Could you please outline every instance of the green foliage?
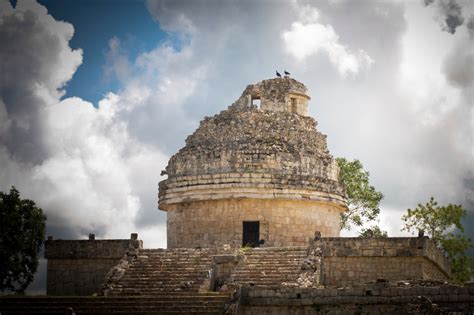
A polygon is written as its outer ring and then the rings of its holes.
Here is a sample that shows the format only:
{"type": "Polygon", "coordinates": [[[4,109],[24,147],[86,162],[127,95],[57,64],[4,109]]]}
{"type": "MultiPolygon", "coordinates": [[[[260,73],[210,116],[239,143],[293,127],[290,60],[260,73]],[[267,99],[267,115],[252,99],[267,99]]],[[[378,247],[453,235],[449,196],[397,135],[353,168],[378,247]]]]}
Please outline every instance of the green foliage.
{"type": "Polygon", "coordinates": [[[239,249],[239,254],[243,255],[244,254],[245,254],[251,250],[253,248],[249,245],[247,244],[243,246],[239,249]]]}
{"type": "Polygon", "coordinates": [[[451,263],[452,267],[452,280],[457,283],[463,283],[469,280],[474,274],[474,258],[467,255],[467,251],[474,247],[470,239],[461,234],[464,230],[462,223],[462,219],[467,215],[467,211],[460,205],[456,205],[450,204],[446,206],[439,206],[432,196],[430,201],[424,205],[418,204],[418,207],[414,209],[407,209],[407,213],[401,217],[405,221],[405,225],[402,230],[408,231],[413,233],[419,230],[426,231],[439,248],[444,251],[451,263]]]}
{"type": "Polygon", "coordinates": [[[20,294],[23,293],[28,286],[33,280],[34,275],[38,267],[38,257],[45,235],[45,227],[46,217],[43,213],[42,209],[38,208],[32,200],[25,199],[21,199],[19,191],[15,187],[11,187],[9,195],[0,191],[0,287],[0,291],[13,291],[20,294]]]}
{"type": "Polygon", "coordinates": [[[407,214],[401,217],[405,222],[405,227],[401,230],[412,231],[422,230],[428,233],[435,242],[439,244],[441,239],[443,239],[448,230],[458,228],[462,233],[464,230],[461,221],[463,217],[465,217],[468,212],[459,205],[450,204],[441,208],[432,196],[430,201],[424,205],[418,204],[418,207],[413,210],[411,209],[407,209],[407,214]]]}
{"type": "Polygon", "coordinates": [[[382,230],[381,230],[379,226],[373,225],[373,226],[369,228],[365,228],[360,231],[359,236],[359,237],[366,238],[386,238],[388,237],[388,233],[386,231],[382,230]]]}
{"type": "Polygon", "coordinates": [[[451,263],[452,275],[453,281],[457,283],[463,283],[469,280],[474,274],[474,257],[467,255],[467,251],[473,247],[471,240],[463,235],[448,233],[445,237],[440,240],[440,245],[447,255],[451,263]]]}
{"type": "Polygon", "coordinates": [[[369,180],[369,172],[365,171],[362,164],[359,160],[349,161],[344,158],[337,158],[336,160],[340,170],[340,180],[342,181],[346,188],[348,207],[348,211],[341,214],[341,228],[350,230],[351,225],[360,226],[364,224],[365,222],[377,219],[380,212],[379,204],[383,198],[383,194],[370,185],[369,180]]]}

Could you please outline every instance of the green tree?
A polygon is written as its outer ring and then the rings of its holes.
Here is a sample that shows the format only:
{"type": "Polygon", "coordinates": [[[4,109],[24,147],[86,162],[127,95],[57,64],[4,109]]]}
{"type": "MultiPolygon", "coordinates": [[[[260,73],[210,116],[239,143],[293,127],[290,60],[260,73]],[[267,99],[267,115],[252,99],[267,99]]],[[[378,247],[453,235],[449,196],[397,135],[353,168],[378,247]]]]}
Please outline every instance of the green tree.
{"type": "Polygon", "coordinates": [[[348,211],[341,214],[341,228],[344,229],[350,230],[351,225],[361,226],[368,221],[376,220],[380,212],[379,204],[383,198],[383,194],[370,185],[369,180],[369,172],[365,171],[362,164],[359,160],[349,161],[344,158],[337,158],[336,160],[340,170],[339,176],[346,188],[348,208],[348,211]]]}
{"type": "Polygon", "coordinates": [[[31,282],[38,267],[38,257],[45,235],[45,227],[46,217],[43,213],[42,209],[36,206],[34,201],[26,199],[21,199],[19,191],[14,187],[12,187],[9,194],[0,192],[0,291],[12,291],[21,295],[31,282]]]}
{"type": "Polygon", "coordinates": [[[461,220],[466,217],[467,211],[460,205],[449,204],[446,206],[439,206],[432,196],[430,201],[424,205],[420,204],[414,209],[407,209],[407,213],[401,217],[405,221],[405,225],[402,230],[414,233],[421,230],[427,233],[441,250],[443,250],[450,261],[452,266],[452,281],[459,283],[463,283],[469,280],[471,276],[474,276],[474,258],[467,255],[468,250],[473,248],[472,240],[461,234],[465,231],[461,220]]]}
{"type": "Polygon", "coordinates": [[[363,228],[359,233],[359,237],[366,238],[386,238],[388,237],[388,233],[380,228],[379,226],[375,225],[374,225],[369,228],[363,228]]]}

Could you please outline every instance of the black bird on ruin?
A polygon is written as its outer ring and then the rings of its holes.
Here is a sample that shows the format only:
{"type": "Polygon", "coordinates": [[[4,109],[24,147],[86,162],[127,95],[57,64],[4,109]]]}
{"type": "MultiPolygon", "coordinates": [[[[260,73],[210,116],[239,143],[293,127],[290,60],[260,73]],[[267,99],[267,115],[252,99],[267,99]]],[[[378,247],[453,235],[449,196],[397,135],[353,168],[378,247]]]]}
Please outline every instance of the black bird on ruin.
{"type": "Polygon", "coordinates": [[[287,76],[291,75],[290,74],[288,71],[284,70],[284,74],[287,76]]]}
{"type": "Polygon", "coordinates": [[[277,71],[276,72],[276,76],[281,78],[281,74],[277,71]]]}

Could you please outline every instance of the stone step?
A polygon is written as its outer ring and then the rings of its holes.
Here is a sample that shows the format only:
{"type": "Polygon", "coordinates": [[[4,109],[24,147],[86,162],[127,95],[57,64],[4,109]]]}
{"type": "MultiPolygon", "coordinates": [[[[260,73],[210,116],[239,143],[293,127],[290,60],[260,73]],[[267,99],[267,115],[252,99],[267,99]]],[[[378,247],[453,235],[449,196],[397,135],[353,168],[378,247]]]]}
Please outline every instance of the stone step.
{"type": "Polygon", "coordinates": [[[161,259],[155,258],[157,259],[145,258],[137,258],[136,262],[145,264],[150,263],[163,263],[174,264],[174,263],[187,265],[185,264],[199,264],[206,263],[212,259],[197,259],[193,260],[191,257],[189,261],[179,261],[171,259],[166,261],[161,259]]]}
{"type": "Polygon", "coordinates": [[[307,256],[306,253],[305,254],[297,255],[277,255],[279,254],[272,255],[268,255],[260,254],[256,255],[256,254],[250,255],[246,254],[241,256],[245,256],[248,259],[255,259],[260,258],[268,260],[283,259],[289,259],[298,258],[302,258],[307,256]]]}
{"type": "Polygon", "coordinates": [[[174,273],[168,274],[145,274],[147,273],[141,274],[136,273],[132,274],[130,273],[125,275],[122,279],[152,279],[161,278],[166,279],[166,278],[170,279],[183,278],[190,278],[194,277],[196,278],[200,278],[209,274],[209,272],[205,271],[207,272],[193,273],[178,273],[172,274],[174,273]]]}
{"type": "Polygon", "coordinates": [[[163,268],[154,266],[133,266],[133,268],[129,268],[128,270],[133,270],[137,272],[170,272],[174,271],[183,273],[186,272],[197,272],[206,271],[208,267],[209,268],[210,268],[209,264],[198,266],[192,268],[188,267],[184,268],[179,266],[163,266],[163,268]]]}
{"type": "Polygon", "coordinates": [[[114,291],[121,293],[122,296],[124,293],[140,293],[143,295],[153,295],[153,292],[171,292],[180,291],[197,292],[201,285],[188,285],[184,286],[178,285],[161,285],[159,286],[152,286],[154,287],[146,286],[131,286],[118,288],[114,291]]]}
{"type": "Polygon", "coordinates": [[[280,257],[272,259],[268,258],[250,257],[252,258],[246,257],[244,255],[244,261],[247,262],[252,262],[257,263],[255,262],[266,263],[273,263],[284,262],[288,261],[288,262],[304,260],[307,256],[298,257],[284,258],[280,257]]]}
{"type": "Polygon", "coordinates": [[[286,277],[287,276],[291,276],[299,273],[298,271],[290,272],[285,272],[275,273],[268,270],[264,271],[260,271],[258,272],[250,270],[244,270],[246,271],[242,271],[234,272],[232,276],[235,278],[236,277],[249,277],[254,276],[258,277],[263,276],[282,276],[286,277]]]}
{"type": "Polygon", "coordinates": [[[148,291],[153,289],[157,289],[164,288],[162,289],[171,288],[195,288],[200,287],[200,284],[192,283],[186,284],[186,285],[179,283],[160,283],[156,284],[152,283],[136,283],[138,284],[133,284],[127,285],[121,284],[117,286],[117,288],[126,289],[138,290],[143,291],[141,290],[148,291]]]}
{"type": "Polygon", "coordinates": [[[199,275],[195,275],[191,274],[191,275],[182,274],[173,276],[168,275],[158,276],[160,275],[153,276],[149,276],[145,275],[141,276],[137,275],[126,275],[128,276],[122,278],[121,281],[162,281],[175,280],[179,281],[194,280],[198,280],[207,277],[208,272],[207,274],[199,275]]]}
{"type": "Polygon", "coordinates": [[[241,269],[237,270],[232,274],[237,275],[267,275],[278,274],[282,275],[299,273],[300,268],[291,270],[279,271],[274,271],[270,269],[257,269],[257,270],[249,268],[250,269],[241,269]]]}
{"type": "Polygon", "coordinates": [[[115,295],[128,295],[126,294],[135,295],[154,295],[158,292],[169,292],[173,293],[178,291],[187,292],[198,292],[202,284],[191,284],[187,285],[177,284],[165,284],[153,285],[147,284],[145,285],[141,285],[119,286],[115,287],[113,291],[108,294],[115,295]]]}
{"type": "Polygon", "coordinates": [[[306,257],[302,257],[304,258],[295,259],[279,260],[258,260],[260,259],[251,260],[249,259],[243,260],[243,263],[249,264],[253,264],[255,265],[259,264],[264,265],[272,265],[276,267],[277,266],[281,264],[291,264],[300,262],[305,260],[306,257]]]}
{"type": "Polygon", "coordinates": [[[250,269],[242,269],[235,272],[234,271],[234,275],[263,275],[268,274],[266,275],[275,274],[283,274],[281,275],[288,274],[292,274],[299,273],[299,269],[288,270],[282,271],[274,271],[270,269],[259,269],[257,270],[249,268],[250,269]]]}
{"type": "Polygon", "coordinates": [[[155,284],[156,285],[160,285],[170,283],[196,283],[196,281],[200,281],[200,279],[191,280],[188,278],[181,278],[175,279],[162,279],[142,280],[122,280],[119,284],[123,286],[128,284],[132,284],[141,285],[139,284],[146,285],[151,285],[155,284]]]}
{"type": "Polygon", "coordinates": [[[303,250],[270,250],[256,249],[255,249],[247,251],[243,251],[243,254],[250,255],[264,255],[268,256],[273,255],[278,255],[282,256],[285,255],[296,255],[305,254],[307,253],[307,249],[303,250]]]}
{"type": "Polygon", "coordinates": [[[210,266],[205,266],[208,268],[204,268],[200,270],[190,271],[176,269],[172,270],[170,267],[170,270],[162,270],[164,271],[156,270],[151,270],[149,271],[141,269],[128,269],[130,275],[135,275],[143,277],[146,277],[152,275],[184,275],[188,276],[193,275],[200,276],[209,272],[210,268],[210,266]]]}
{"type": "Polygon", "coordinates": [[[247,253],[241,254],[248,257],[264,257],[268,258],[283,257],[302,257],[307,255],[307,252],[290,253],[274,252],[276,253],[253,252],[251,253],[247,253]]]}
{"type": "Polygon", "coordinates": [[[209,264],[201,265],[192,268],[190,267],[183,268],[179,266],[174,266],[170,265],[161,267],[143,266],[133,266],[133,268],[129,268],[128,270],[132,270],[134,272],[140,272],[147,273],[145,272],[154,273],[169,273],[173,272],[188,273],[197,273],[204,272],[210,269],[211,268],[210,263],[209,264]]]}
{"type": "Polygon", "coordinates": [[[296,281],[300,272],[302,263],[307,258],[307,248],[302,248],[284,249],[258,249],[250,250],[244,254],[243,262],[236,267],[231,277],[236,283],[251,285],[261,287],[266,287],[279,286],[282,282],[296,281]]]}
{"type": "Polygon", "coordinates": [[[243,264],[236,266],[237,270],[279,270],[283,272],[285,271],[289,271],[299,269],[301,266],[302,262],[298,262],[291,265],[285,266],[281,266],[277,268],[277,267],[269,265],[255,265],[243,264]]]}
{"type": "MultiPolygon", "coordinates": [[[[140,307],[144,307],[161,306],[165,307],[176,306],[176,305],[190,307],[198,305],[212,307],[220,307],[222,303],[227,301],[227,299],[211,300],[201,300],[203,299],[195,300],[180,300],[178,304],[176,299],[170,299],[166,300],[144,301],[140,301],[140,307]]],[[[100,302],[101,303],[93,302],[76,301],[74,302],[67,302],[66,304],[71,307],[82,307],[80,308],[91,307],[97,308],[106,307],[110,307],[110,303],[100,302]]],[[[24,305],[21,303],[13,303],[5,305],[4,308],[29,307],[32,305],[36,306],[59,307],[65,304],[64,302],[55,303],[49,302],[34,302],[30,305],[24,305]]],[[[137,307],[136,303],[128,301],[115,301],[113,304],[114,307],[137,307]]]]}
{"type": "MultiPolygon", "coordinates": [[[[129,306],[131,307],[123,306],[119,308],[111,308],[110,306],[102,307],[73,307],[73,310],[78,314],[169,314],[173,313],[184,314],[222,314],[224,309],[224,305],[217,307],[198,306],[186,307],[178,307],[174,306],[168,307],[164,307],[160,305],[155,306],[141,307],[129,306]]],[[[2,314],[59,314],[64,315],[69,306],[65,305],[66,306],[52,308],[48,307],[43,307],[40,309],[34,306],[26,308],[7,308],[3,310],[2,314]]]]}
{"type": "Polygon", "coordinates": [[[262,254],[256,255],[241,255],[244,256],[248,259],[254,259],[258,258],[271,260],[286,259],[295,259],[302,258],[307,256],[306,253],[305,254],[297,255],[287,255],[289,256],[281,255],[276,255],[278,254],[272,255],[266,255],[262,254]]]}
{"type": "Polygon", "coordinates": [[[118,298],[112,297],[69,297],[65,298],[59,297],[38,298],[34,297],[0,297],[0,314],[64,314],[67,307],[72,307],[77,314],[166,314],[170,313],[193,314],[222,314],[226,303],[228,303],[230,296],[227,294],[218,293],[210,294],[195,293],[191,294],[177,293],[178,294],[167,295],[159,294],[152,297],[141,297],[137,298],[125,297],[118,298]]]}
{"type": "Polygon", "coordinates": [[[191,293],[193,292],[197,293],[200,286],[185,286],[187,287],[176,285],[163,285],[161,286],[149,287],[145,286],[139,287],[118,287],[114,292],[120,293],[120,295],[124,295],[124,293],[129,293],[135,295],[135,293],[141,293],[142,296],[146,296],[155,295],[154,293],[159,292],[164,293],[187,292],[191,293]]]}
{"type": "Polygon", "coordinates": [[[239,267],[248,266],[248,267],[257,268],[289,268],[297,266],[304,262],[303,258],[302,260],[298,260],[290,262],[286,261],[285,262],[277,263],[256,262],[245,262],[241,263],[239,267]]]}
{"type": "Polygon", "coordinates": [[[175,277],[169,278],[171,277],[167,277],[159,278],[161,277],[158,277],[154,278],[129,278],[121,279],[120,283],[124,284],[127,283],[143,283],[158,282],[162,283],[163,282],[167,282],[180,283],[184,281],[194,281],[194,282],[202,280],[202,278],[200,277],[175,277]]]}
{"type": "Polygon", "coordinates": [[[208,265],[200,269],[192,270],[188,270],[170,267],[162,270],[158,269],[152,269],[132,268],[127,269],[135,274],[141,274],[145,275],[150,274],[196,274],[201,275],[199,274],[207,273],[212,268],[208,265]]]}
{"type": "Polygon", "coordinates": [[[145,261],[169,261],[167,262],[174,261],[181,262],[194,261],[198,261],[196,262],[211,260],[212,256],[213,255],[207,256],[189,256],[182,254],[184,255],[168,256],[164,256],[154,255],[156,256],[147,255],[136,257],[139,259],[145,261]]]}
{"type": "Polygon", "coordinates": [[[135,275],[129,275],[129,276],[122,278],[121,281],[124,282],[147,281],[145,282],[162,281],[189,281],[198,280],[202,278],[202,276],[190,275],[183,275],[169,276],[165,275],[165,276],[143,277],[138,277],[135,275]]]}
{"type": "Polygon", "coordinates": [[[273,259],[263,258],[261,259],[257,257],[253,258],[245,258],[245,256],[243,261],[249,263],[268,263],[266,264],[273,263],[288,262],[292,262],[304,260],[307,256],[302,256],[304,257],[294,257],[286,259],[280,257],[278,258],[273,259]]]}
{"type": "Polygon", "coordinates": [[[273,279],[253,279],[250,278],[246,279],[234,279],[234,282],[237,283],[241,284],[242,283],[262,283],[260,284],[267,283],[274,283],[291,282],[296,281],[297,278],[293,278],[273,279]]]}
{"type": "Polygon", "coordinates": [[[234,279],[241,278],[250,278],[254,277],[261,278],[267,277],[276,278],[286,278],[294,276],[300,274],[295,272],[295,273],[278,274],[264,273],[266,274],[258,273],[245,273],[247,274],[241,273],[234,273],[232,276],[232,278],[236,278],[234,279]]]}
{"type": "Polygon", "coordinates": [[[212,261],[212,253],[216,253],[216,250],[173,249],[169,250],[160,249],[158,250],[139,250],[136,260],[133,260],[120,279],[109,283],[108,295],[143,295],[154,294],[158,292],[173,292],[181,290],[186,291],[198,291],[201,286],[210,276],[210,272],[212,261]]]}

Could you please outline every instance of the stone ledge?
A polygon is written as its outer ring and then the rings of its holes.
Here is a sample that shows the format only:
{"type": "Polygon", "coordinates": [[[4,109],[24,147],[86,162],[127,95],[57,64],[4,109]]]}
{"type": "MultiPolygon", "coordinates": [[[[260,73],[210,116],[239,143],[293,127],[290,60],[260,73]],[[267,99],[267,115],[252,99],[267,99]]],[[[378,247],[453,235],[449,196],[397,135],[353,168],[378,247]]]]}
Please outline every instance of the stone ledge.
{"type": "Polygon", "coordinates": [[[396,283],[376,283],[350,287],[338,288],[327,287],[321,288],[262,288],[246,286],[242,287],[242,304],[251,305],[292,305],[335,304],[348,304],[352,303],[363,304],[394,303],[404,303],[409,302],[414,298],[421,296],[426,296],[430,298],[433,303],[442,302],[453,301],[474,303],[474,286],[460,286],[444,284],[431,284],[427,286],[416,284],[404,284],[400,286],[396,283]]]}
{"type": "Polygon", "coordinates": [[[276,189],[262,185],[264,187],[246,186],[244,185],[240,186],[228,184],[226,185],[214,185],[190,186],[185,188],[175,189],[169,189],[164,193],[160,194],[159,204],[159,208],[166,211],[168,205],[186,202],[213,200],[236,199],[261,199],[276,200],[303,201],[325,203],[329,202],[342,208],[341,212],[346,210],[346,199],[336,194],[322,192],[306,189],[276,189]]]}
{"type": "Polygon", "coordinates": [[[136,239],[136,234],[132,234],[132,239],[94,240],[96,239],[82,240],[54,240],[50,238],[44,242],[45,246],[45,259],[95,259],[110,258],[119,259],[123,257],[127,252],[131,248],[135,249],[142,248],[143,244],[142,240],[136,239]]]}

